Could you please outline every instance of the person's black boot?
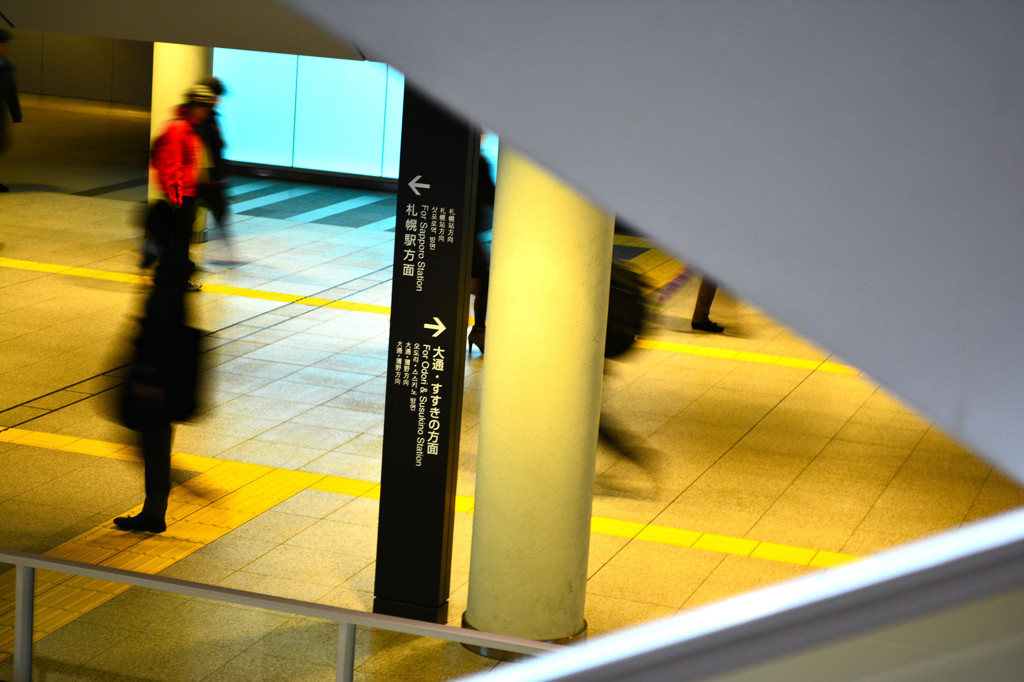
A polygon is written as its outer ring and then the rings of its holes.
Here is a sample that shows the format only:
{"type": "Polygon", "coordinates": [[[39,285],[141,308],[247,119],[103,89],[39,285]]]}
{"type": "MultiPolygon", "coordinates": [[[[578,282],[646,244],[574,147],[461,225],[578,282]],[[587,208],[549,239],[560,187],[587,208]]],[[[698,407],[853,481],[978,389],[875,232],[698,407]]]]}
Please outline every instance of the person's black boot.
{"type": "Polygon", "coordinates": [[[166,529],[165,521],[146,518],[141,515],[129,516],[115,518],[113,522],[119,529],[127,531],[140,531],[156,533],[164,532],[166,529]]]}
{"type": "Polygon", "coordinates": [[[468,352],[472,353],[473,345],[477,346],[481,354],[484,354],[485,327],[481,325],[473,325],[467,339],[468,343],[468,352]]]}
{"type": "Polygon", "coordinates": [[[693,321],[691,324],[692,329],[702,331],[713,333],[721,333],[724,331],[724,327],[710,320],[703,321],[693,321]]]}

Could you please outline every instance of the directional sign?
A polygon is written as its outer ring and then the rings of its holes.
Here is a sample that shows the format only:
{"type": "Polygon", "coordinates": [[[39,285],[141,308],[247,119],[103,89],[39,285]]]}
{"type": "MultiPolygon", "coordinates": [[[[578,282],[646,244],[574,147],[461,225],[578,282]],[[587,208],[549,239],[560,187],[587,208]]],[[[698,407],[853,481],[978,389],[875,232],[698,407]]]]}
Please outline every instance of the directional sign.
{"type": "Polygon", "coordinates": [[[395,240],[388,380],[386,396],[374,608],[375,612],[441,623],[447,622],[449,583],[467,330],[469,274],[472,248],[479,132],[407,84],[404,104],[395,240]]]}

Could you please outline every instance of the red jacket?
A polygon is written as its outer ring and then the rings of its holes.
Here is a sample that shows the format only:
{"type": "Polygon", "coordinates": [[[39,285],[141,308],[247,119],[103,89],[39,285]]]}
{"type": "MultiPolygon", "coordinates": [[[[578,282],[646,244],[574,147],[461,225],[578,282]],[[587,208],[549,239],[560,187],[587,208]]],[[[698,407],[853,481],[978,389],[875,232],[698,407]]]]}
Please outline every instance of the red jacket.
{"type": "Polygon", "coordinates": [[[180,107],[175,118],[168,121],[163,131],[154,143],[151,156],[151,165],[155,169],[160,187],[167,194],[169,202],[174,206],[181,206],[183,196],[196,196],[201,171],[202,149],[202,141],[192,126],[197,122],[187,115],[186,107],[180,107]]]}

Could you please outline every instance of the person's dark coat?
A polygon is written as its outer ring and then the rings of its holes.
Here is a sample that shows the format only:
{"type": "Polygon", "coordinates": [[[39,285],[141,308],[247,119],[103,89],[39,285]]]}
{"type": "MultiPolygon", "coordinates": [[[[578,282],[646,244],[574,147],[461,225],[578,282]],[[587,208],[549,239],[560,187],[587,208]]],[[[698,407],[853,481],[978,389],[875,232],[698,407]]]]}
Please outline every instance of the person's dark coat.
{"type": "Polygon", "coordinates": [[[12,62],[5,58],[0,58],[0,151],[4,150],[8,143],[7,126],[9,117],[16,124],[22,120],[22,116],[12,62]]]}

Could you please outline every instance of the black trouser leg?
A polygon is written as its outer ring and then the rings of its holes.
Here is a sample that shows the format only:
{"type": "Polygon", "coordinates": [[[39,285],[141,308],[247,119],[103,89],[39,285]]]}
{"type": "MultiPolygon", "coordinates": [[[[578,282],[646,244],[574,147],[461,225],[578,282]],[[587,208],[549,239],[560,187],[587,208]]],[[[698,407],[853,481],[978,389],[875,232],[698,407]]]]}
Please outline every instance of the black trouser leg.
{"type": "Polygon", "coordinates": [[[182,197],[182,205],[175,209],[171,239],[168,248],[168,258],[174,262],[185,265],[184,272],[185,280],[190,279],[195,269],[195,264],[189,259],[189,251],[191,243],[196,210],[196,197],[192,196],[182,197]]]}
{"type": "Polygon", "coordinates": [[[140,515],[148,519],[164,522],[170,488],[170,469],[172,426],[170,422],[155,420],[140,431],[141,444],[145,466],[145,489],[146,499],[140,515]]]}
{"type": "Polygon", "coordinates": [[[486,322],[489,282],[488,277],[476,278],[471,279],[471,292],[473,295],[473,303],[474,327],[484,327],[486,322]]]}
{"type": "Polygon", "coordinates": [[[222,184],[216,183],[201,185],[198,190],[199,194],[198,197],[207,208],[214,218],[216,238],[223,239],[229,239],[226,225],[227,215],[227,206],[222,184]]]}
{"type": "Polygon", "coordinates": [[[706,279],[702,279],[699,287],[692,319],[693,322],[705,322],[709,320],[710,309],[717,290],[716,284],[706,279]]]}

